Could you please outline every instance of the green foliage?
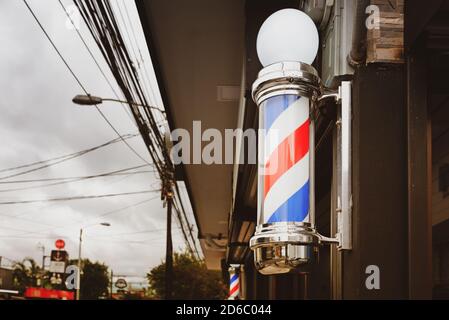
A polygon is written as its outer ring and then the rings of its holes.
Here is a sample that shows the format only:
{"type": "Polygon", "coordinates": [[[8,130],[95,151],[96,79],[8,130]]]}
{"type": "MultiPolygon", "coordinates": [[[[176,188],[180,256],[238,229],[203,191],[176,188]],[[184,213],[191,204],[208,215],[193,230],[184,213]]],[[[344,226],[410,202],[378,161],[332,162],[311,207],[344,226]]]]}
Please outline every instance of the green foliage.
{"type": "MultiPolygon", "coordinates": [[[[227,289],[221,278],[221,272],[208,270],[203,260],[197,260],[191,253],[185,252],[183,253],[174,253],[173,270],[173,287],[172,298],[181,300],[202,299],[225,299],[227,294],[227,289]]],[[[165,262],[151,269],[147,276],[148,280],[152,291],[156,298],[164,298],[165,294],[165,262]]]]}
{"type": "Polygon", "coordinates": [[[81,288],[80,295],[81,299],[89,300],[93,300],[97,299],[101,296],[104,296],[108,294],[109,281],[108,268],[105,264],[97,262],[92,262],[87,259],[83,261],[81,280],[81,288]]]}
{"type": "Polygon", "coordinates": [[[13,271],[13,277],[16,288],[21,291],[24,291],[26,287],[33,287],[37,285],[37,280],[40,273],[40,269],[36,262],[31,258],[26,258],[21,262],[15,263],[13,271]]]}
{"type": "MultiPolygon", "coordinates": [[[[108,268],[108,266],[103,263],[97,262],[92,262],[88,259],[82,259],[81,288],[80,295],[80,299],[85,300],[96,300],[103,296],[108,296],[108,290],[110,282],[108,268]]],[[[70,264],[77,264],[77,260],[72,260],[70,264]]]]}

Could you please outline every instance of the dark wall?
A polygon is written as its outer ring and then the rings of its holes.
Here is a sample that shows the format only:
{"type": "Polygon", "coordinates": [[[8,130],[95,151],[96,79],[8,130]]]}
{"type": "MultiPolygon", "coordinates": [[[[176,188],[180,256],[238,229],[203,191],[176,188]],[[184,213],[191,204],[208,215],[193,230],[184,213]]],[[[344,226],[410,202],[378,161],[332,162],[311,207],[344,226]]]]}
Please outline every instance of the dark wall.
{"type": "Polygon", "coordinates": [[[407,297],[407,235],[407,152],[405,84],[405,75],[403,66],[394,66],[370,65],[356,70],[353,86],[353,250],[344,253],[342,277],[343,277],[343,299],[398,299],[407,297]],[[377,265],[380,269],[380,290],[368,290],[365,285],[365,281],[368,276],[365,272],[368,265],[377,265]]]}

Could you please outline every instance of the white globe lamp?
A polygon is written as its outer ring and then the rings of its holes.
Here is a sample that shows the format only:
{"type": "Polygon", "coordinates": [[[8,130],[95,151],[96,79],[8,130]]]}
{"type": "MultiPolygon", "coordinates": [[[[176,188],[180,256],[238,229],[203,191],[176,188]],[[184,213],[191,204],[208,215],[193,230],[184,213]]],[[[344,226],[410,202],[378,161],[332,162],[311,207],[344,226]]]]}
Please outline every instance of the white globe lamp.
{"type": "Polygon", "coordinates": [[[257,53],[260,61],[264,67],[275,63],[291,61],[312,64],[316,57],[319,45],[319,38],[318,31],[313,21],[308,15],[301,11],[296,9],[282,9],[269,16],[262,25],[258,34],[257,41],[257,53]]]}

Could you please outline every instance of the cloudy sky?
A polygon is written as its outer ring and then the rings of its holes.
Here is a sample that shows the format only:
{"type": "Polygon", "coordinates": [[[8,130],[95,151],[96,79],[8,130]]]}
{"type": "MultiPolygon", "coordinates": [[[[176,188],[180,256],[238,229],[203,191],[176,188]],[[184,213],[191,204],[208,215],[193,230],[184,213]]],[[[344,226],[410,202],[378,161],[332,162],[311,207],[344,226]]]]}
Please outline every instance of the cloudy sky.
{"type": "MultiPolygon", "coordinates": [[[[57,157],[100,145],[118,137],[94,108],[75,106],[71,101],[72,97],[82,92],[40,29],[23,2],[18,0],[1,0],[0,5],[0,93],[0,170],[57,157]]],[[[37,248],[39,244],[45,246],[46,254],[54,247],[54,241],[59,238],[66,240],[66,249],[73,258],[77,257],[79,228],[84,226],[83,256],[106,263],[113,269],[114,273],[143,276],[152,267],[161,262],[165,253],[165,212],[157,192],[135,195],[85,200],[0,205],[0,256],[13,260],[20,260],[29,255],[40,262],[42,258],[42,251],[37,248]],[[111,227],[99,226],[100,222],[109,222],[111,227]]],[[[3,183],[9,181],[55,178],[92,175],[142,165],[142,161],[123,144],[119,142],[82,156],[45,169],[7,179],[1,178],[24,170],[0,171],[0,202],[37,200],[53,198],[129,192],[159,189],[159,184],[155,172],[149,172],[100,178],[45,187],[39,187],[49,182],[21,183],[3,183]]],[[[113,97],[113,93],[80,40],[57,0],[27,0],[35,13],[83,84],[91,94],[106,97],[113,97]]],[[[110,0],[116,9],[122,31],[126,36],[125,26],[136,34],[138,44],[131,40],[135,51],[141,50],[149,73],[147,84],[155,86],[151,63],[135,6],[133,0],[110,0]],[[129,12],[130,20],[126,18],[124,4],[129,12]],[[123,15],[125,22],[120,19],[118,5],[123,15]]],[[[104,103],[101,107],[104,113],[121,134],[137,133],[137,128],[119,103],[104,103]]],[[[81,21],[80,30],[118,92],[116,84],[84,25],[81,21]]],[[[140,136],[127,140],[144,158],[150,159],[140,136]]],[[[174,248],[181,250],[184,246],[179,229],[174,224],[174,248]]],[[[161,98],[156,96],[152,102],[162,108],[161,98]]],[[[145,167],[134,171],[151,171],[151,167],[145,167]]],[[[67,7],[73,4],[70,0],[63,0],[67,7]]],[[[3,264],[8,264],[8,260],[3,259],[3,264]]]]}

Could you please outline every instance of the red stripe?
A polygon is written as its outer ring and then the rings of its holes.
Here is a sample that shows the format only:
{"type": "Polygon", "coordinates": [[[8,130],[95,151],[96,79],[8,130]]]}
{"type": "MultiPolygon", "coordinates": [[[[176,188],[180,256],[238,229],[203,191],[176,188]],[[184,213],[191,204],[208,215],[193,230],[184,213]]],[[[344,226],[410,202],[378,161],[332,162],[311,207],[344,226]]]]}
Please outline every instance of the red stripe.
{"type": "Polygon", "coordinates": [[[309,150],[309,127],[310,121],[309,119],[300,126],[289,136],[283,140],[270,156],[265,168],[269,174],[264,176],[264,198],[270,189],[281,176],[304,157],[309,150]]]}
{"type": "Polygon", "coordinates": [[[239,289],[239,285],[237,282],[237,285],[232,288],[231,288],[230,292],[230,296],[236,291],[239,289]]]}

